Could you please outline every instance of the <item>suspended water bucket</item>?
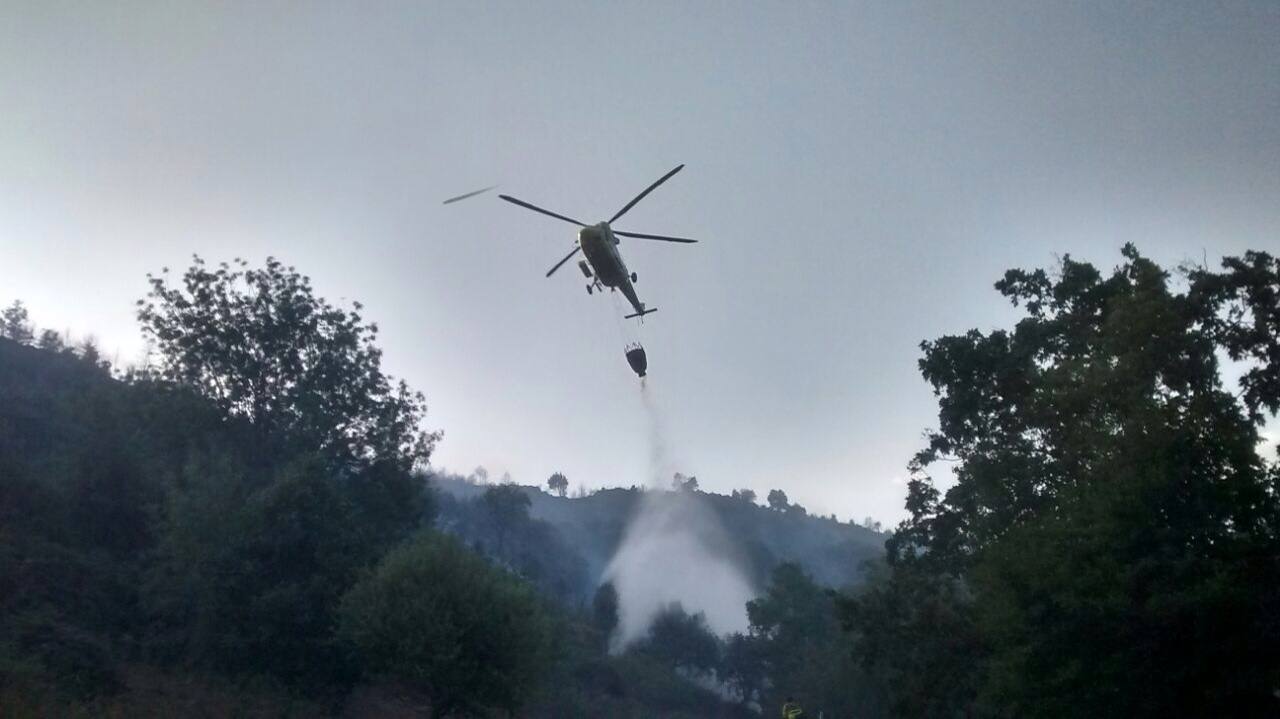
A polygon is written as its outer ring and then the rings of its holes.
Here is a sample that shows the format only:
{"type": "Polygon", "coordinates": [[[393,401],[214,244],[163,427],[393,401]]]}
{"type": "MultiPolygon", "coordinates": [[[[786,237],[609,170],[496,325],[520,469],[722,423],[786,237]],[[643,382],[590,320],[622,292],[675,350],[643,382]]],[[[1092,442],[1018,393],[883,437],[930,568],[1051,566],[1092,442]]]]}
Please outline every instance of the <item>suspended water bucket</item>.
{"type": "Polygon", "coordinates": [[[625,346],[625,355],[629,365],[638,376],[642,378],[646,376],[647,366],[647,357],[644,349],[639,343],[633,343],[625,346]]]}

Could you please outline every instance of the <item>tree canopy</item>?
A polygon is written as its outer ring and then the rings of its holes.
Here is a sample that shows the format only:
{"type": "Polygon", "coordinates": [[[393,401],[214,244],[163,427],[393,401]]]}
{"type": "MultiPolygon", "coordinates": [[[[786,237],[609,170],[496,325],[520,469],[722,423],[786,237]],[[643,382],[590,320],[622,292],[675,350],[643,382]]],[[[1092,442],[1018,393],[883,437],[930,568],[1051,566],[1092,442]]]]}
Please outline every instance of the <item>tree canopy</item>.
{"type": "Polygon", "coordinates": [[[427,408],[423,396],[381,372],[381,350],[376,346],[377,324],[364,322],[358,301],[347,312],[314,295],[308,278],[270,257],[262,268],[251,268],[243,259],[210,268],[198,255],[178,283],[171,283],[166,272],[147,276],[152,289],[146,298],[138,301],[138,318],[158,354],[156,371],[163,380],[194,389],[232,415],[245,418],[264,433],[315,449],[343,466],[357,469],[384,461],[405,470],[426,462],[439,435],[420,428],[427,408]]]}
{"type": "Polygon", "coordinates": [[[567,492],[569,483],[567,477],[559,471],[551,475],[547,481],[547,487],[561,497],[565,497],[567,492]]]}
{"type": "Polygon", "coordinates": [[[767,501],[769,508],[780,511],[786,510],[789,506],[788,498],[785,492],[779,489],[774,489],[769,491],[767,497],[767,501]]]}
{"type": "Polygon", "coordinates": [[[410,681],[428,688],[434,717],[444,717],[455,711],[470,713],[492,708],[513,710],[532,694],[551,652],[551,625],[530,587],[465,549],[458,541],[443,535],[426,535],[389,553],[371,573],[357,583],[343,599],[339,634],[355,644],[370,671],[410,681]]]}
{"type": "Polygon", "coordinates": [[[5,337],[21,344],[29,344],[33,337],[33,330],[29,320],[29,312],[21,301],[15,300],[11,305],[0,312],[0,337],[5,337]]]}
{"type": "Polygon", "coordinates": [[[1264,252],[1226,260],[1223,274],[1201,268],[1183,273],[1181,292],[1169,274],[1129,246],[1123,264],[1109,274],[1067,257],[1057,272],[1011,270],[995,287],[1026,313],[1012,330],[972,331],[923,343],[920,370],[939,398],[939,425],[912,463],[906,518],[888,544],[892,580],[848,607],[849,625],[863,636],[861,653],[894,687],[897,711],[905,715],[964,705],[982,714],[1032,716],[1250,715],[1274,706],[1280,643],[1275,587],[1280,585],[1280,473],[1259,454],[1261,410],[1276,407],[1278,268],[1264,252]],[[1239,398],[1222,386],[1219,352],[1247,362],[1239,398]],[[943,490],[930,472],[941,463],[954,477],[943,490]]]}

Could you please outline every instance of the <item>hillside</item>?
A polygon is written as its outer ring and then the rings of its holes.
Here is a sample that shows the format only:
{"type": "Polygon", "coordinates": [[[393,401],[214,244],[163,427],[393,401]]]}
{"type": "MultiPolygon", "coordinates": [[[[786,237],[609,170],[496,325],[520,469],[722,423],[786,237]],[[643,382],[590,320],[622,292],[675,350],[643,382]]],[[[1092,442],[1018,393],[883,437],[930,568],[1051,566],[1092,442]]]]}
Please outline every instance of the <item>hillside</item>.
{"type": "MultiPolygon", "coordinates": [[[[763,586],[773,568],[782,561],[798,563],[820,583],[835,588],[857,586],[863,578],[863,563],[883,557],[885,535],[862,526],[795,512],[777,511],[725,495],[695,491],[692,496],[712,512],[724,529],[729,545],[723,548],[758,586],[763,586]]],[[[591,591],[597,582],[621,541],[628,523],[637,511],[642,490],[631,488],[608,488],[580,497],[559,497],[532,486],[517,487],[530,499],[529,516],[550,523],[559,533],[565,544],[584,561],[591,591]]],[[[491,486],[455,475],[432,474],[432,485],[441,493],[460,500],[476,500],[491,486]]],[[[441,504],[442,521],[447,522],[450,513],[448,501],[441,504]]]]}
{"type": "MultiPolygon", "coordinates": [[[[194,711],[194,716],[434,716],[436,695],[424,695],[422,685],[390,680],[398,670],[358,652],[361,640],[336,632],[343,596],[362,586],[375,600],[347,605],[373,614],[364,621],[403,621],[399,615],[378,616],[378,593],[397,591],[397,584],[367,586],[360,581],[398,550],[401,561],[430,563],[440,600],[409,603],[414,625],[446,630],[458,615],[440,607],[441,600],[469,607],[506,596],[507,607],[473,611],[460,652],[529,653],[524,670],[534,674],[514,699],[514,668],[487,680],[451,671],[449,691],[466,692],[450,716],[480,716],[482,703],[521,707],[520,716],[741,717],[744,711],[677,673],[672,665],[645,652],[606,657],[600,631],[577,607],[552,605],[528,590],[524,581],[441,537],[431,526],[432,505],[422,476],[357,475],[329,468],[303,448],[258,453],[275,442],[196,395],[151,378],[114,377],[91,352],[41,349],[0,337],[0,716],[170,716],[194,711]],[[509,645],[513,626],[531,638],[519,648],[509,645]]],[[[419,659],[436,657],[438,642],[414,642],[419,659]]]]}
{"type": "MultiPolygon", "coordinates": [[[[449,716],[486,716],[483,706],[520,707],[519,716],[746,717],[763,690],[758,683],[770,653],[785,650],[762,635],[727,641],[710,633],[703,618],[674,610],[658,618],[666,627],[621,652],[606,652],[619,615],[596,587],[642,493],[617,488],[570,500],[525,487],[491,494],[528,500],[528,511],[504,515],[482,497],[489,488],[459,478],[356,468],[317,455],[308,436],[283,435],[221,409],[207,397],[152,374],[114,376],[91,350],[39,348],[0,337],[0,716],[88,715],[171,716],[198,704],[205,716],[436,716],[433,701],[461,696],[449,716]],[[497,676],[455,671],[455,651],[519,662],[497,676]],[[403,644],[404,629],[459,632],[468,639],[450,649],[430,637],[403,644]],[[405,588],[405,572],[420,572],[435,597],[405,588]],[[382,599],[399,595],[411,599],[391,606],[382,599]],[[745,665],[732,648],[750,647],[745,665]],[[357,615],[364,634],[348,629],[357,615]],[[434,668],[415,676],[424,661],[434,668]]],[[[861,527],[768,510],[728,497],[696,493],[724,526],[724,547],[750,569],[764,607],[791,600],[814,607],[834,638],[834,603],[804,577],[786,582],[799,599],[779,599],[767,575],[781,560],[796,559],[832,585],[856,581],[858,560],[875,552],[881,537],[861,527]],[[852,546],[844,564],[830,558],[852,546]]],[[[823,645],[827,657],[847,656],[834,641],[823,645]]]]}

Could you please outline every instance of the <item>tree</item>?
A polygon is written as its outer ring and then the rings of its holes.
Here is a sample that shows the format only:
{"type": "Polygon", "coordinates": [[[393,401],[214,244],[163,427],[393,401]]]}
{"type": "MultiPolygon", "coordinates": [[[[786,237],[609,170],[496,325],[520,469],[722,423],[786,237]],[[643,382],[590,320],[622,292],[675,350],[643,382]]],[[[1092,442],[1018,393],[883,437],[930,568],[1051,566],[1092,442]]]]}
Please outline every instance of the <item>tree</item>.
{"type": "Polygon", "coordinates": [[[166,274],[148,277],[152,289],[146,299],[137,301],[144,333],[159,352],[158,373],[162,379],[191,388],[218,404],[229,415],[246,418],[264,435],[318,449],[339,467],[357,470],[384,461],[405,470],[427,461],[438,436],[419,428],[426,410],[424,397],[381,371],[381,350],[376,347],[377,325],[363,322],[358,301],[350,312],[334,307],[313,293],[309,279],[271,257],[261,269],[250,269],[243,260],[211,270],[198,255],[177,286],[171,285],[166,274]]]}
{"type": "Polygon", "coordinates": [[[547,482],[548,487],[560,497],[562,498],[566,496],[569,483],[567,477],[560,472],[556,472],[550,476],[547,482]]]}
{"type": "Polygon", "coordinates": [[[914,565],[897,565],[887,577],[875,577],[857,595],[842,599],[838,604],[841,623],[860,662],[886,694],[891,716],[901,717],[953,716],[959,709],[970,712],[978,690],[985,653],[983,640],[973,618],[971,594],[966,585],[954,577],[929,573],[914,565]]]}
{"type": "MultiPolygon", "coordinates": [[[[314,296],[306,278],[270,259],[264,269],[207,269],[198,257],[178,288],[154,276],[148,300],[140,303],[139,318],[158,353],[159,367],[135,382],[165,396],[187,397],[221,420],[219,433],[170,439],[189,454],[186,467],[146,469],[178,475],[157,505],[157,541],[145,595],[159,630],[152,651],[231,673],[251,671],[307,688],[350,680],[351,669],[345,649],[334,642],[333,629],[338,599],[363,569],[430,519],[431,507],[423,480],[410,469],[427,458],[435,438],[417,427],[426,408],[421,397],[381,373],[379,349],[373,344],[376,328],[314,296]]],[[[95,363],[96,349],[87,343],[81,359],[95,363]]]]}
{"type": "Polygon", "coordinates": [[[1280,498],[1277,469],[1257,453],[1263,411],[1280,407],[1276,299],[1280,292],[1280,264],[1263,252],[1225,260],[1223,274],[1201,269],[1185,272],[1186,291],[1176,291],[1168,273],[1126,245],[1123,264],[1108,275],[1067,257],[1057,272],[1010,270],[995,287],[1025,312],[1013,329],[944,337],[923,344],[922,373],[939,398],[939,426],[912,462],[906,509],[910,514],[887,544],[892,576],[884,586],[848,606],[849,625],[861,634],[859,654],[890,679],[899,712],[920,713],[909,702],[933,696],[935,706],[996,715],[1061,716],[1263,715],[1274,710],[1275,667],[1280,666],[1280,626],[1273,587],[1280,585],[1280,498]],[[1218,351],[1246,362],[1239,400],[1221,386],[1218,351]],[[928,469],[945,459],[956,481],[944,493],[935,486],[928,469]],[[895,642],[914,638],[910,651],[895,642]]]}
{"type": "Polygon", "coordinates": [[[77,348],[78,355],[83,362],[97,370],[110,370],[110,364],[108,361],[103,359],[96,339],[93,335],[87,335],[79,344],[77,348]]]}
{"type": "Polygon", "coordinates": [[[433,718],[456,714],[471,715],[495,708],[514,713],[535,691],[548,664],[552,639],[550,621],[530,587],[472,553],[448,536],[429,534],[388,554],[373,571],[358,582],[342,600],[338,634],[355,646],[363,662],[373,674],[395,678],[423,688],[430,697],[433,718]]]}
{"type": "Polygon", "coordinates": [[[740,490],[733,490],[731,495],[733,499],[737,499],[750,504],[754,504],[757,497],[756,493],[750,489],[744,489],[740,490]]]}
{"type": "Polygon", "coordinates": [[[688,614],[677,601],[660,611],[653,620],[647,637],[638,644],[638,650],[655,658],[673,668],[692,673],[708,673],[718,665],[720,652],[719,641],[707,626],[703,613],[688,614]]]}
{"type": "Polygon", "coordinates": [[[1191,286],[1187,297],[1205,331],[1235,361],[1245,363],[1248,368],[1240,379],[1241,395],[1252,422],[1259,425],[1264,419],[1263,408],[1273,415],[1280,411],[1280,258],[1264,252],[1249,251],[1242,257],[1227,257],[1221,262],[1225,272],[1216,273],[1202,267],[1188,271],[1191,286]]]}
{"type": "Polygon", "coordinates": [[[769,508],[779,511],[785,511],[789,505],[787,495],[781,489],[772,489],[767,496],[767,501],[769,508]]]}
{"type": "Polygon", "coordinates": [[[687,476],[679,472],[673,473],[672,485],[673,491],[694,492],[698,491],[698,482],[696,477],[692,476],[687,476]]]}
{"type": "Polygon", "coordinates": [[[497,544],[496,550],[498,557],[506,558],[506,539],[509,534],[520,529],[529,520],[528,513],[532,502],[526,493],[515,485],[504,484],[490,487],[484,493],[481,498],[495,535],[497,544]]]}
{"type": "Polygon", "coordinates": [[[516,573],[545,595],[572,606],[579,606],[590,601],[595,588],[586,563],[575,547],[568,544],[558,528],[548,521],[530,516],[532,490],[514,485],[487,486],[479,495],[472,498],[453,497],[447,492],[440,492],[440,525],[473,549],[490,557],[497,563],[516,573]]]}
{"type": "Polygon", "coordinates": [[[360,569],[373,565],[386,550],[409,535],[423,519],[419,485],[403,485],[397,474],[367,476],[359,483],[333,473],[322,457],[300,455],[261,475],[233,453],[221,452],[192,456],[179,481],[166,495],[155,561],[149,573],[147,596],[156,635],[164,640],[154,651],[225,671],[262,673],[301,687],[340,685],[352,677],[344,649],[333,641],[332,629],[340,596],[356,581],[360,569]]]}
{"type": "Polygon", "coordinates": [[[762,701],[761,695],[767,684],[767,669],[764,655],[767,640],[759,637],[735,633],[726,640],[720,667],[716,674],[737,697],[740,703],[745,704],[762,701]]]}
{"type": "Polygon", "coordinates": [[[33,336],[28,311],[20,300],[15,300],[9,307],[0,312],[0,337],[4,337],[22,344],[30,344],[33,336]]]}
{"type": "Polygon", "coordinates": [[[64,343],[60,334],[53,330],[46,329],[40,333],[37,345],[40,349],[52,352],[61,352],[65,347],[64,343]]]}
{"type": "Polygon", "coordinates": [[[597,588],[592,601],[592,623],[607,645],[607,641],[617,627],[619,620],[619,600],[616,588],[611,581],[606,581],[597,588]]]}
{"type": "MultiPolygon", "coordinates": [[[[797,564],[786,562],[774,567],[766,593],[746,604],[751,633],[736,650],[745,654],[739,661],[755,660],[761,663],[768,682],[755,684],[762,706],[780,706],[788,695],[798,698],[808,712],[839,716],[878,716],[881,698],[867,675],[856,666],[846,644],[841,640],[833,593],[820,586],[797,564]]],[[[737,671],[746,673],[745,682],[756,682],[751,672],[760,670],[748,666],[737,671]]]]}

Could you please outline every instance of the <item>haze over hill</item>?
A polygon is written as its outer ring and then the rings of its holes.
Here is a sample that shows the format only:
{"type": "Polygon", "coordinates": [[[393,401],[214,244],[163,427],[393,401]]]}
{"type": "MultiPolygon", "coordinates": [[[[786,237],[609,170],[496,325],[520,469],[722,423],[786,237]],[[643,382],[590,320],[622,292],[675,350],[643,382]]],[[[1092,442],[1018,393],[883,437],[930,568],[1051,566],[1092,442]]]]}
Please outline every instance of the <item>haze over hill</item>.
{"type": "MultiPolygon", "coordinates": [[[[776,562],[787,561],[800,563],[822,583],[835,588],[856,585],[861,577],[860,562],[881,556],[886,535],[858,524],[810,515],[796,510],[775,510],[742,499],[695,490],[691,496],[713,513],[731,539],[724,552],[737,560],[757,586],[776,562]]],[[[611,488],[596,490],[584,496],[558,497],[537,486],[517,485],[531,499],[530,515],[554,525],[572,551],[581,556],[589,569],[589,588],[593,590],[622,540],[622,533],[646,491],[663,493],[671,490],[647,490],[640,488],[611,488]]],[[[478,499],[491,484],[456,475],[434,474],[430,477],[437,490],[462,499],[478,499]]]]}
{"type": "MultiPolygon", "coordinates": [[[[630,523],[641,513],[643,502],[658,502],[662,511],[654,526],[640,530],[658,533],[667,541],[676,538],[676,544],[660,544],[655,566],[636,584],[647,589],[647,597],[637,600],[646,607],[622,632],[629,639],[643,632],[655,606],[679,600],[688,610],[705,612],[713,628],[722,633],[746,629],[745,604],[763,589],[773,568],[782,562],[796,562],[822,584],[834,588],[854,588],[863,580],[863,563],[880,559],[886,535],[856,524],[807,515],[802,508],[770,509],[741,498],[702,492],[636,488],[609,488],[578,497],[559,497],[532,486],[517,487],[530,501],[529,516],[548,523],[559,535],[553,549],[530,548],[534,552],[552,551],[563,554],[566,564],[582,561],[570,594],[580,600],[589,598],[602,581],[610,579],[609,565],[617,556],[630,523]],[[695,539],[679,540],[686,531],[695,539]]],[[[441,507],[441,527],[459,532],[467,541],[493,544],[492,534],[474,524],[467,526],[453,500],[476,502],[493,486],[471,477],[433,474],[432,485],[447,496],[441,507]]]]}

